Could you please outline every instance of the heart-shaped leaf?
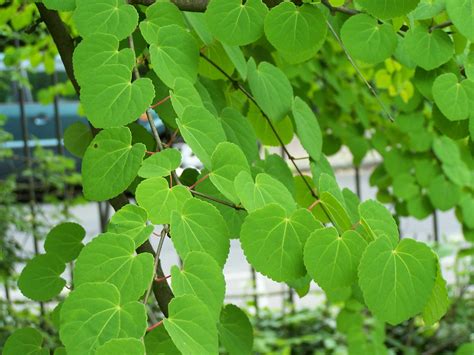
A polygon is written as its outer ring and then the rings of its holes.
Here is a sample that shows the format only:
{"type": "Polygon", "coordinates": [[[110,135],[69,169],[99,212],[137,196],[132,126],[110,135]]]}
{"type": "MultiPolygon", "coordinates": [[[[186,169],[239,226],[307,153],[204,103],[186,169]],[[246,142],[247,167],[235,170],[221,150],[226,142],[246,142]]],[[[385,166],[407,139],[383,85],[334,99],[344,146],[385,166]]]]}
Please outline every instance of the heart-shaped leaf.
{"type": "Polygon", "coordinates": [[[150,44],[154,43],[157,40],[159,28],[170,25],[176,25],[185,28],[184,17],[176,5],[170,2],[156,2],[146,9],[146,19],[140,23],[140,31],[146,41],[150,44]]]}
{"type": "Polygon", "coordinates": [[[179,167],[181,163],[181,153],[177,149],[171,148],[158,152],[157,152],[150,157],[144,160],[141,167],[138,172],[139,177],[147,178],[167,176],[173,171],[179,167]]]}
{"type": "Polygon", "coordinates": [[[432,92],[436,104],[440,110],[449,120],[453,121],[466,120],[474,111],[474,81],[467,79],[459,83],[455,74],[451,73],[446,73],[437,77],[433,84],[432,92]]]}
{"type": "Polygon", "coordinates": [[[56,225],[47,235],[44,246],[45,250],[48,254],[54,254],[65,263],[70,262],[76,259],[83,247],[82,241],[85,237],[86,233],[83,227],[76,223],[67,222],[56,225]]]}
{"type": "Polygon", "coordinates": [[[421,0],[406,0],[401,2],[397,0],[358,0],[358,4],[368,11],[371,14],[376,17],[379,17],[383,19],[389,19],[401,16],[406,14],[415,9],[420,1],[421,0]]]}
{"type": "Polygon", "coordinates": [[[470,0],[446,0],[446,9],[450,18],[456,27],[459,31],[463,35],[471,41],[474,41],[474,22],[472,14],[474,13],[474,1],[470,0]]]}
{"type": "Polygon", "coordinates": [[[136,176],[145,153],[145,145],[138,143],[131,146],[131,134],[129,129],[125,127],[119,128],[112,128],[101,131],[94,139],[86,151],[82,163],[83,190],[85,197],[92,200],[103,201],[116,196],[123,191],[132,183],[136,176]]]}
{"type": "Polygon", "coordinates": [[[2,354],[7,355],[16,355],[20,354],[37,355],[46,355],[50,354],[49,350],[45,348],[42,348],[43,338],[40,332],[33,328],[25,328],[14,331],[8,338],[4,344],[2,354]]]}
{"type": "Polygon", "coordinates": [[[232,304],[227,304],[222,310],[218,324],[219,338],[225,348],[231,355],[244,354],[251,354],[253,346],[253,329],[247,315],[238,307],[232,304]]]}
{"type": "Polygon", "coordinates": [[[142,341],[134,338],[124,338],[122,339],[113,339],[107,342],[101,346],[97,348],[96,355],[113,355],[122,353],[129,355],[145,355],[145,347],[142,341]]]}
{"type": "Polygon", "coordinates": [[[128,204],[116,212],[111,219],[108,226],[108,231],[115,234],[125,235],[133,240],[135,244],[135,250],[148,239],[154,228],[152,225],[147,225],[148,215],[145,209],[132,204],[128,204]]]}

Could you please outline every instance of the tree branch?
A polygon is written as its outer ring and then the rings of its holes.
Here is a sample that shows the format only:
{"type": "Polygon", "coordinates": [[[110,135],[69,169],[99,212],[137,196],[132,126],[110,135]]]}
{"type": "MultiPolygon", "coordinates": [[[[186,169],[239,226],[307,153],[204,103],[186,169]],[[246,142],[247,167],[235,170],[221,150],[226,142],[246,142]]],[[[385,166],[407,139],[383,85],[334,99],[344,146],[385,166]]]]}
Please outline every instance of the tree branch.
{"type": "MultiPolygon", "coordinates": [[[[209,0],[171,0],[179,9],[183,11],[196,12],[203,12],[206,10],[209,0]]],[[[132,4],[149,6],[156,2],[156,0],[130,0],[129,3],[132,4]]],[[[264,3],[270,8],[274,7],[285,0],[263,0],[264,3]]],[[[300,5],[302,4],[302,0],[292,0],[295,4],[300,5]]]]}
{"type": "MultiPolygon", "coordinates": [[[[43,21],[46,25],[57,47],[67,74],[77,93],[80,94],[80,87],[74,75],[72,60],[74,49],[74,43],[68,32],[66,27],[58,15],[57,11],[48,10],[42,3],[35,3],[43,21]]],[[[153,292],[161,310],[165,316],[168,316],[168,304],[174,296],[167,282],[154,283],[153,288],[153,292]]],[[[116,211],[130,202],[124,193],[108,201],[116,211]]],[[[150,242],[147,241],[137,249],[137,253],[142,253],[147,252],[155,256],[154,251],[150,242]]],[[[157,263],[156,274],[161,277],[165,276],[161,267],[161,263],[157,263]]],[[[97,134],[97,130],[93,130],[93,135],[97,134]]]]}
{"type": "Polygon", "coordinates": [[[321,0],[321,3],[325,6],[334,14],[335,12],[339,12],[350,16],[360,13],[360,12],[354,9],[351,9],[343,7],[335,7],[330,4],[328,0],[321,0]]]}

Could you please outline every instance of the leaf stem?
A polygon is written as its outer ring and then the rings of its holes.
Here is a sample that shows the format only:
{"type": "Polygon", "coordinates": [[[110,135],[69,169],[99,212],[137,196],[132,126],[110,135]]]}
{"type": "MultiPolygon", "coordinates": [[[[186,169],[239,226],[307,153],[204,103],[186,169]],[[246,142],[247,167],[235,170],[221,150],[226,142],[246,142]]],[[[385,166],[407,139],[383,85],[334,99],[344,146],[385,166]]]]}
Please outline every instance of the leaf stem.
{"type": "Polygon", "coordinates": [[[213,196],[202,193],[194,190],[190,190],[190,191],[193,195],[201,197],[229,207],[233,208],[237,210],[245,210],[245,208],[241,206],[233,204],[233,203],[217,198],[213,196]]]}
{"type": "Polygon", "coordinates": [[[149,332],[162,325],[163,324],[163,320],[160,321],[154,324],[147,328],[146,332],[149,332]]]}
{"type": "MultiPolygon", "coordinates": [[[[155,282],[156,278],[156,270],[159,262],[159,258],[161,253],[165,238],[168,233],[169,229],[169,225],[164,225],[162,230],[160,234],[160,237],[157,249],[155,253],[154,263],[154,267],[153,269],[155,274],[154,279],[155,282]]],[[[145,294],[144,301],[143,299],[143,304],[147,304],[150,293],[152,288],[153,282],[151,282],[145,294]]],[[[166,280],[167,276],[163,279],[166,280]]]]}
{"type": "Polygon", "coordinates": [[[160,282],[161,282],[171,277],[171,275],[167,275],[169,276],[159,277],[155,277],[154,281],[159,283],[160,282]]]}
{"type": "Polygon", "coordinates": [[[189,190],[193,190],[195,187],[208,178],[209,178],[209,174],[207,174],[205,175],[196,181],[195,183],[188,187],[189,190]]]}
{"type": "Polygon", "coordinates": [[[153,109],[169,100],[170,99],[170,95],[169,95],[164,98],[160,100],[154,104],[149,107],[152,109],[153,109]]]}

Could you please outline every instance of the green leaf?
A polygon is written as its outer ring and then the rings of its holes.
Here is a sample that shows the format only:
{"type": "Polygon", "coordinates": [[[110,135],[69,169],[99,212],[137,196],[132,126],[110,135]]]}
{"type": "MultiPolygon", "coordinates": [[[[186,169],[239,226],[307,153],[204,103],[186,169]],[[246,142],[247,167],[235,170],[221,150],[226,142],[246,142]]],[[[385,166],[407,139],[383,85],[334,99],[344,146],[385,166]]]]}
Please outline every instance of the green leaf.
{"type": "Polygon", "coordinates": [[[85,124],[78,121],[73,123],[67,127],[64,133],[64,144],[66,148],[69,152],[77,157],[82,158],[86,150],[93,138],[92,132],[90,127],[85,124]]]}
{"type": "Polygon", "coordinates": [[[17,355],[21,354],[28,355],[48,355],[50,350],[42,348],[43,338],[40,332],[33,328],[24,328],[15,330],[8,338],[4,344],[2,354],[7,355],[17,355]]]}
{"type": "Polygon", "coordinates": [[[440,29],[436,29],[430,32],[429,29],[420,25],[419,26],[413,27],[407,32],[404,41],[404,46],[410,58],[420,67],[426,70],[432,70],[449,61],[452,57],[454,53],[454,50],[452,42],[448,34],[440,29]]]}
{"type": "Polygon", "coordinates": [[[296,203],[287,188],[279,181],[267,174],[263,173],[258,174],[254,182],[251,176],[248,172],[242,171],[237,176],[234,181],[235,189],[242,204],[249,213],[265,206],[270,203],[276,203],[290,213],[296,209],[296,203]]]}
{"type": "Polygon", "coordinates": [[[142,161],[146,148],[142,143],[131,145],[131,133],[129,129],[125,127],[120,128],[112,128],[104,130],[98,133],[87,149],[82,162],[83,191],[86,198],[91,200],[102,201],[109,199],[116,196],[122,192],[132,183],[136,176],[142,161]]]}
{"type": "Polygon", "coordinates": [[[223,48],[225,51],[227,55],[232,62],[238,72],[240,76],[243,80],[246,80],[247,76],[247,65],[245,57],[242,51],[239,46],[231,46],[223,44],[222,43],[223,48]]]}
{"type": "Polygon", "coordinates": [[[326,37],[327,31],[326,21],[321,11],[315,5],[305,4],[297,7],[293,2],[281,2],[269,12],[265,19],[265,33],[268,40],[275,48],[291,58],[293,62],[299,62],[307,60],[314,56],[324,43],[326,37]]]}
{"type": "Polygon", "coordinates": [[[218,354],[218,338],[216,324],[214,319],[209,312],[205,304],[192,294],[173,298],[169,304],[169,317],[164,319],[164,325],[174,343],[181,353],[186,354],[218,354]]]}
{"type": "Polygon", "coordinates": [[[193,84],[188,80],[184,78],[177,78],[174,83],[173,89],[170,95],[173,108],[177,115],[181,117],[185,108],[189,106],[193,106],[204,107],[201,97],[198,91],[193,84]]]}
{"type": "Polygon", "coordinates": [[[173,210],[174,211],[179,211],[187,200],[193,198],[187,187],[179,185],[170,188],[167,180],[161,177],[160,177],[143,180],[137,187],[135,196],[138,204],[146,210],[152,223],[157,224],[165,224],[170,223],[173,210]]]}
{"type": "Polygon", "coordinates": [[[452,21],[461,34],[471,41],[474,41],[474,22],[472,14],[474,13],[474,0],[446,0],[446,9],[449,17],[452,21]]]}
{"type": "MultiPolygon", "coordinates": [[[[246,210],[240,209],[238,210],[214,201],[204,198],[200,198],[203,200],[211,204],[218,209],[220,213],[224,219],[229,230],[230,238],[238,238],[240,233],[241,226],[247,214],[246,210]]],[[[216,198],[232,203],[226,199],[224,195],[222,195],[212,183],[209,179],[205,179],[198,184],[195,189],[197,191],[216,198]]],[[[202,179],[207,172],[203,171],[198,177],[197,179],[202,179]]]]}
{"type": "Polygon", "coordinates": [[[144,160],[141,167],[138,172],[138,176],[145,178],[161,177],[170,175],[172,171],[176,170],[181,164],[181,154],[178,150],[173,148],[169,148],[159,152],[157,152],[150,157],[144,160]]]}
{"type": "Polygon", "coordinates": [[[122,40],[131,34],[138,25],[138,13],[132,5],[129,5],[120,0],[76,0],[76,10],[74,11],[73,18],[79,33],[83,38],[93,36],[100,33],[104,33],[114,35],[118,40],[122,40]]]}
{"type": "Polygon", "coordinates": [[[474,110],[474,104],[470,101],[474,102],[474,81],[467,79],[459,83],[455,74],[451,73],[439,75],[434,82],[432,90],[434,99],[436,104],[440,110],[449,120],[453,121],[466,120],[474,110]]]}
{"type": "Polygon", "coordinates": [[[122,339],[113,339],[107,342],[101,346],[97,348],[96,355],[115,355],[120,353],[130,355],[145,355],[145,347],[142,341],[132,338],[124,338],[122,339]]]}
{"type": "Polygon", "coordinates": [[[133,240],[135,244],[135,250],[146,241],[154,230],[154,225],[147,225],[148,215],[145,209],[133,204],[127,204],[115,213],[110,220],[108,227],[108,231],[115,234],[125,235],[133,240]]]}
{"type": "Polygon", "coordinates": [[[283,143],[284,144],[288,144],[292,141],[294,134],[294,129],[291,120],[287,115],[283,120],[276,122],[268,122],[255,104],[251,103],[248,111],[247,116],[261,144],[271,146],[281,146],[280,142],[277,138],[277,136],[271,127],[270,123],[272,123],[273,127],[283,143]]]}
{"type": "Polygon", "coordinates": [[[336,198],[332,193],[326,191],[320,194],[319,198],[320,198],[323,210],[330,218],[330,220],[341,234],[346,231],[352,229],[352,224],[349,216],[345,208],[341,203],[340,199],[336,198]]]}
{"type": "Polygon", "coordinates": [[[473,353],[474,349],[474,342],[469,342],[471,343],[465,343],[460,346],[456,351],[455,355],[469,355],[473,353]]]}
{"type": "Polygon", "coordinates": [[[444,164],[449,164],[452,162],[457,162],[461,160],[460,150],[457,144],[453,140],[449,138],[444,136],[440,136],[433,141],[433,145],[432,147],[437,158],[444,164]]]}
{"type": "Polygon", "coordinates": [[[449,307],[448,290],[447,292],[446,281],[443,279],[439,265],[438,268],[435,284],[432,290],[430,297],[423,310],[422,314],[424,322],[427,326],[431,326],[442,318],[446,313],[449,307]]]}
{"type": "Polygon", "coordinates": [[[415,10],[411,12],[409,16],[416,20],[420,20],[429,19],[435,16],[441,12],[445,10],[445,0],[421,0],[415,10]]]}
{"type": "Polygon", "coordinates": [[[99,33],[93,36],[83,39],[74,50],[73,59],[74,74],[78,82],[82,86],[94,82],[96,73],[100,72],[105,65],[122,64],[131,69],[135,64],[135,55],[131,49],[127,48],[119,50],[119,40],[113,34],[99,33]]]}
{"type": "Polygon", "coordinates": [[[75,9],[76,5],[76,0],[42,0],[43,4],[44,3],[45,7],[51,10],[64,11],[72,11],[75,9]]]}
{"type": "Polygon", "coordinates": [[[460,188],[456,185],[447,180],[443,175],[439,175],[432,180],[428,188],[428,195],[431,202],[436,209],[443,211],[447,211],[454,207],[461,199],[462,192],[460,188]]]}
{"type": "Polygon", "coordinates": [[[307,209],[299,209],[290,213],[280,206],[272,203],[249,214],[246,218],[242,226],[240,238],[243,251],[248,261],[256,270],[274,280],[279,282],[283,281],[288,282],[304,276],[306,272],[303,262],[303,246],[312,231],[321,226],[307,209]]]}
{"type": "Polygon", "coordinates": [[[176,297],[187,295],[194,295],[205,304],[209,312],[217,323],[224,299],[225,293],[225,282],[223,272],[221,268],[213,258],[208,254],[204,252],[189,252],[184,260],[184,265],[182,271],[176,266],[171,267],[171,278],[173,291],[176,297]]]}
{"type": "Polygon", "coordinates": [[[129,67],[121,64],[111,64],[102,66],[100,70],[95,73],[94,80],[90,80],[87,84],[82,87],[81,94],[81,103],[83,104],[84,110],[90,122],[97,128],[108,128],[122,126],[130,123],[134,121],[142,114],[146,111],[151,104],[154,97],[154,89],[151,80],[147,78],[142,78],[130,83],[132,71],[129,67]]]}
{"type": "Polygon", "coordinates": [[[394,247],[398,244],[399,238],[399,234],[398,227],[391,213],[381,204],[375,200],[367,200],[359,205],[359,211],[361,219],[361,223],[373,241],[384,236],[388,238],[394,247]]]}
{"type": "Polygon", "coordinates": [[[183,112],[182,116],[177,121],[181,134],[185,141],[191,148],[193,152],[201,161],[206,168],[211,168],[211,156],[219,143],[227,141],[223,128],[217,118],[204,108],[200,107],[188,106],[183,112]]]}
{"type": "Polygon", "coordinates": [[[416,8],[420,0],[408,0],[404,1],[394,0],[357,0],[358,4],[366,10],[372,15],[376,17],[380,17],[382,19],[389,19],[401,16],[407,14],[416,8]]]}
{"type": "Polygon", "coordinates": [[[385,23],[379,25],[376,19],[366,14],[360,14],[352,17],[345,21],[341,29],[341,38],[349,53],[354,58],[370,64],[376,64],[382,62],[393,54],[397,48],[398,40],[392,25],[385,23]]]}
{"type": "Polygon", "coordinates": [[[424,244],[408,238],[402,239],[396,248],[388,238],[379,238],[370,243],[362,257],[359,267],[359,284],[362,290],[366,304],[370,310],[376,317],[393,325],[398,324],[422,311],[429,298],[435,283],[437,268],[437,260],[433,252],[424,244]]]}
{"type": "Polygon", "coordinates": [[[190,33],[180,26],[174,25],[170,25],[159,28],[155,41],[149,47],[153,69],[159,77],[168,87],[173,88],[174,83],[176,78],[182,77],[194,83],[197,77],[199,56],[199,49],[195,40],[190,33]]]}
{"type": "Polygon", "coordinates": [[[172,341],[164,326],[160,326],[151,331],[147,333],[144,339],[145,346],[147,355],[179,355],[181,354],[172,341]]]}
{"type": "Polygon", "coordinates": [[[248,120],[238,111],[230,107],[226,107],[221,113],[219,118],[228,141],[237,145],[240,147],[246,156],[249,163],[251,163],[257,159],[259,155],[256,136],[254,131],[248,120]]]}
{"type": "Polygon", "coordinates": [[[463,198],[459,205],[460,205],[462,213],[463,219],[463,224],[470,228],[470,229],[474,229],[474,198],[471,194],[471,196],[467,196],[463,198]]]}
{"type": "Polygon", "coordinates": [[[60,337],[67,350],[67,355],[76,355],[94,353],[98,347],[113,339],[134,338],[138,339],[144,336],[147,325],[147,321],[145,306],[137,301],[126,302],[122,299],[119,290],[114,285],[104,282],[99,283],[88,283],[75,288],[65,300],[61,310],[61,318],[60,337]]]}
{"type": "Polygon", "coordinates": [[[184,260],[188,254],[195,251],[201,251],[208,254],[214,258],[222,268],[228,256],[230,246],[229,233],[227,227],[223,218],[217,209],[209,203],[194,198],[186,200],[181,210],[173,212],[171,218],[171,232],[173,244],[179,255],[184,260]]]}
{"type": "Polygon", "coordinates": [[[219,322],[217,326],[218,328],[220,342],[222,343],[230,355],[236,355],[251,354],[253,346],[253,328],[246,314],[238,307],[229,303],[222,310],[219,322]]]}
{"type": "Polygon", "coordinates": [[[243,4],[241,0],[211,0],[208,5],[205,14],[205,18],[211,32],[218,40],[228,45],[235,45],[242,46],[256,41],[262,36],[264,19],[267,14],[268,10],[261,0],[248,0],[243,4]]]}
{"type": "Polygon", "coordinates": [[[146,19],[140,23],[140,31],[146,41],[150,44],[154,43],[158,36],[158,32],[161,27],[172,25],[177,25],[184,28],[186,27],[184,20],[183,15],[175,4],[168,2],[156,2],[146,9],[146,19]]]}
{"type": "Polygon", "coordinates": [[[252,57],[248,62],[248,80],[251,91],[255,98],[258,104],[269,118],[275,122],[283,120],[291,109],[293,100],[293,89],[288,79],[280,69],[267,62],[262,62],[257,66],[252,57]]]}
{"type": "Polygon", "coordinates": [[[228,199],[237,205],[240,201],[234,186],[234,179],[241,171],[250,174],[250,169],[246,157],[240,148],[233,143],[223,142],[218,145],[211,158],[212,171],[209,174],[210,180],[221,193],[228,199]]]}
{"type": "Polygon", "coordinates": [[[298,97],[295,97],[292,110],[294,120],[296,124],[296,131],[301,143],[312,159],[319,160],[321,155],[323,141],[320,127],[317,118],[309,106],[303,100],[298,97]]]}
{"type": "Polygon", "coordinates": [[[416,182],[415,178],[412,174],[408,173],[401,173],[394,177],[392,186],[393,188],[393,194],[400,199],[404,200],[408,200],[417,196],[420,192],[419,187],[416,182]]]}
{"type": "Polygon", "coordinates": [[[66,284],[66,281],[59,276],[65,271],[65,263],[54,254],[41,254],[36,256],[27,263],[18,280],[18,286],[23,295],[31,299],[38,301],[46,301],[51,299],[59,294],[66,284]]]}
{"type": "Polygon", "coordinates": [[[325,290],[331,290],[351,286],[357,279],[357,270],[361,257],[368,244],[361,235],[354,231],[346,231],[340,236],[335,228],[331,227],[314,231],[310,236],[304,247],[304,261],[306,268],[313,279],[325,290]]]}
{"type": "Polygon", "coordinates": [[[61,223],[50,230],[46,237],[44,247],[47,254],[53,254],[65,263],[70,262],[77,258],[83,246],[81,241],[85,238],[86,233],[83,227],[76,223],[68,222],[65,223],[61,223]]]}
{"type": "MultiPolygon", "coordinates": [[[[284,158],[277,154],[268,154],[264,160],[255,161],[254,168],[261,168],[261,171],[267,174],[281,182],[288,190],[293,196],[295,193],[295,185],[293,177],[293,174],[284,158]]],[[[254,173],[258,170],[254,170],[254,173]]]]}
{"type": "Polygon", "coordinates": [[[152,280],[154,272],[153,267],[153,257],[150,253],[135,254],[135,244],[133,240],[125,235],[119,235],[111,233],[104,233],[95,238],[84,247],[75,264],[74,281],[75,286],[79,286],[86,283],[95,282],[106,282],[115,285],[120,292],[122,301],[128,301],[137,300],[140,296],[144,294],[152,280]]]}

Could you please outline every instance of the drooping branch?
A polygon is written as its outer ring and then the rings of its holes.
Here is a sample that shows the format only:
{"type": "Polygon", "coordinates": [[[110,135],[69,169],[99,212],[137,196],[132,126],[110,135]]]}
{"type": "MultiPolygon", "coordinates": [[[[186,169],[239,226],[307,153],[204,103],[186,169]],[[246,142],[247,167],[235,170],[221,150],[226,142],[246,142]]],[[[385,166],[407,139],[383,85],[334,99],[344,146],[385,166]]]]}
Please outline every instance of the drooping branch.
{"type": "MultiPolygon", "coordinates": [[[[203,12],[206,10],[209,0],[171,0],[179,9],[183,11],[196,12],[203,12]]],[[[130,0],[129,2],[130,4],[143,5],[147,6],[152,4],[156,2],[156,0],[130,0]]],[[[275,6],[284,1],[285,0],[263,0],[264,3],[270,8],[275,6]]],[[[291,1],[298,5],[301,5],[303,1],[301,0],[293,0],[291,1]]]]}
{"type": "MultiPolygon", "coordinates": [[[[42,3],[35,3],[43,21],[46,25],[57,47],[69,79],[73,85],[77,93],[80,94],[80,87],[76,79],[74,74],[72,61],[74,49],[74,43],[65,25],[60,18],[57,11],[48,10],[42,3]]],[[[154,283],[153,288],[153,292],[161,310],[165,316],[168,316],[168,305],[174,296],[167,282],[154,283]]],[[[123,193],[108,201],[116,211],[129,203],[127,196],[123,193]]],[[[142,253],[146,252],[155,255],[151,242],[147,241],[137,249],[137,253],[142,253]]],[[[165,276],[159,261],[156,270],[156,274],[161,277],[165,276]]],[[[93,134],[97,134],[97,130],[93,130],[93,134]]]]}

